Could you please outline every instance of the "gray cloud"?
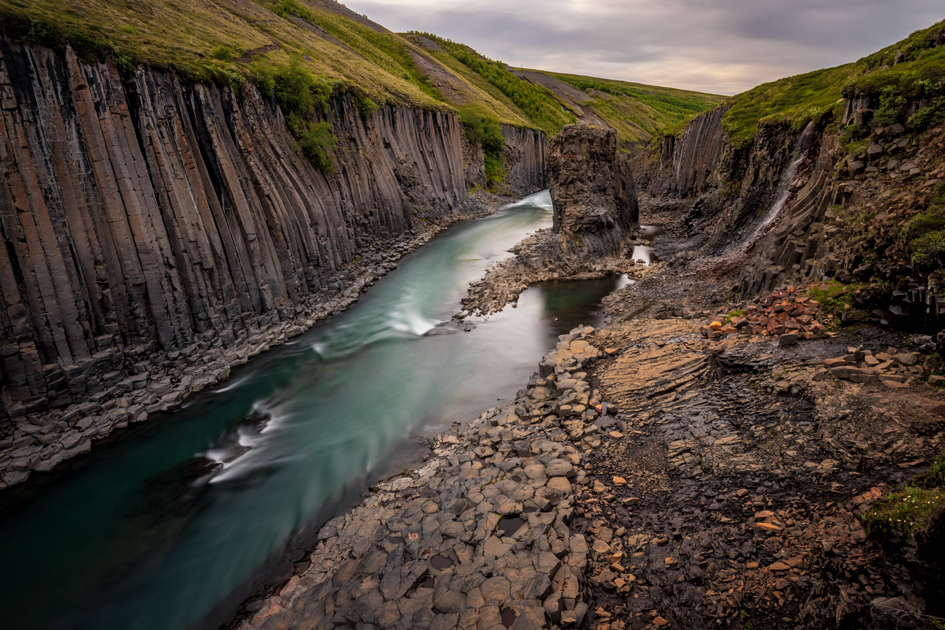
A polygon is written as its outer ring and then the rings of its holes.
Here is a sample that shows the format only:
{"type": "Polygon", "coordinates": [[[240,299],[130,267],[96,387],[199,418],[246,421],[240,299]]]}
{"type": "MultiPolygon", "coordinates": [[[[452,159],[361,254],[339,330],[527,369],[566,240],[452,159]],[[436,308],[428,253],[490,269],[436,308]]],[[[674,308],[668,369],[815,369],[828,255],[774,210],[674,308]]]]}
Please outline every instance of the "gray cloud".
{"type": "Polygon", "coordinates": [[[481,0],[474,5],[456,0],[349,0],[348,6],[395,31],[427,31],[471,46],[488,57],[527,67],[597,76],[732,95],[770,80],[853,61],[945,18],[941,0],[787,0],[779,2],[768,0],[523,0],[513,3],[496,0],[481,0]]]}

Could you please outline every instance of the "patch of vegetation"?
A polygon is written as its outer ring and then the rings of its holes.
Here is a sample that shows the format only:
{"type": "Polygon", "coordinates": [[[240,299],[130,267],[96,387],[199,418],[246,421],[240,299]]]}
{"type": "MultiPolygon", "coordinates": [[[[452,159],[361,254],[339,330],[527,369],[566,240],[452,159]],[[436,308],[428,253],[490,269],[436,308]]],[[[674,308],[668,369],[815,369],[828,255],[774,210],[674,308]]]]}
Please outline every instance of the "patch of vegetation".
{"type": "Polygon", "coordinates": [[[272,71],[273,85],[273,94],[287,118],[296,116],[301,117],[309,116],[317,109],[323,113],[327,112],[329,98],[332,92],[331,86],[324,82],[319,81],[311,74],[302,68],[299,57],[294,57],[288,66],[275,66],[272,71]]]}
{"type": "Polygon", "coordinates": [[[915,477],[910,483],[912,487],[927,489],[945,488],[945,453],[943,453],[932,460],[929,470],[915,477]]]}
{"type": "Polygon", "coordinates": [[[484,169],[486,177],[488,181],[496,183],[504,181],[507,173],[504,168],[504,163],[501,155],[499,156],[484,154],[484,169]]]}
{"type": "Polygon", "coordinates": [[[500,125],[493,119],[482,116],[475,112],[464,111],[460,112],[460,120],[463,126],[465,135],[469,141],[482,147],[483,151],[488,154],[501,154],[504,147],[504,138],[502,134],[500,125]]]}
{"type": "Polygon", "coordinates": [[[916,534],[926,530],[939,512],[945,508],[945,493],[939,488],[930,489],[922,487],[915,487],[910,483],[903,491],[886,495],[870,510],[863,517],[864,528],[867,535],[880,540],[901,540],[909,544],[914,544],[916,534]]]}
{"type": "Polygon", "coordinates": [[[933,270],[942,268],[945,263],[945,182],[939,184],[928,208],[911,219],[900,234],[907,242],[913,265],[926,270],[933,270]]]}
{"type": "Polygon", "coordinates": [[[302,5],[295,0],[281,0],[270,5],[272,12],[279,16],[284,18],[290,15],[298,17],[307,20],[311,22],[315,20],[315,14],[307,7],[302,5]]]}
{"type": "Polygon", "coordinates": [[[491,118],[483,116],[474,111],[465,110],[460,113],[460,120],[463,126],[465,136],[472,143],[481,147],[484,155],[485,174],[488,180],[494,182],[502,181],[505,176],[503,161],[504,139],[499,123],[491,118]]]}
{"type": "Polygon", "coordinates": [[[804,74],[761,85],[730,100],[731,108],[724,119],[724,126],[735,148],[742,148],[752,141],[760,125],[787,122],[798,130],[811,121],[822,124],[839,122],[844,98],[863,96],[878,99],[879,105],[873,120],[877,124],[908,123],[919,130],[945,118],[945,47],[936,45],[945,31],[945,20],[913,34],[905,40],[851,64],[804,74]],[[928,104],[907,120],[908,104],[922,101],[928,104]],[[895,59],[902,52],[898,64],[895,59]]]}
{"type": "Polygon", "coordinates": [[[855,295],[869,285],[862,284],[844,284],[836,280],[831,281],[818,285],[814,285],[809,288],[807,294],[809,298],[817,301],[822,311],[838,316],[853,307],[855,295]]]}
{"type": "Polygon", "coordinates": [[[925,129],[941,122],[945,121],[945,95],[931,98],[930,104],[920,109],[908,119],[908,124],[917,129],[925,129]]]}
{"type": "Polygon", "coordinates": [[[320,172],[334,171],[334,162],[331,154],[337,147],[337,138],[332,134],[331,125],[327,122],[302,122],[292,129],[297,139],[298,147],[309,162],[320,172]]]}
{"type": "Polygon", "coordinates": [[[211,51],[211,57],[218,60],[228,62],[233,60],[234,56],[232,49],[228,46],[222,45],[218,45],[211,51]]]}
{"type": "Polygon", "coordinates": [[[303,68],[299,57],[294,57],[287,66],[279,66],[270,64],[263,60],[255,61],[250,68],[261,92],[265,95],[274,98],[282,110],[287,126],[296,140],[299,150],[319,172],[333,171],[333,160],[330,154],[337,146],[337,140],[332,134],[330,122],[317,122],[313,119],[316,114],[327,114],[329,99],[332,93],[332,86],[326,82],[320,81],[303,68]]]}
{"type": "Polygon", "coordinates": [[[376,102],[366,95],[358,93],[354,95],[355,104],[359,111],[361,118],[365,120],[369,119],[380,107],[376,102]]]}

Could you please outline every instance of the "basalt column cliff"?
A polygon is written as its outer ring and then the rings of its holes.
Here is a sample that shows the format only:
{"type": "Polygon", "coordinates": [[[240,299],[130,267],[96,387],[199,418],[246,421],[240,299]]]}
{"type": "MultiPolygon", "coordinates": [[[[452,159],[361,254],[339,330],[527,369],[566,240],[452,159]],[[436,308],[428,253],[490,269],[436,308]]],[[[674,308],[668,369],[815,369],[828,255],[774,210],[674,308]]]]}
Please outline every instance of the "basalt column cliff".
{"type": "MultiPolygon", "coordinates": [[[[301,331],[354,297],[366,282],[389,269],[408,246],[402,240],[464,215],[468,191],[463,165],[462,128],[454,113],[384,106],[365,119],[348,95],[331,99],[329,119],[338,142],[334,172],[319,173],[296,151],[279,110],[248,83],[239,94],[226,87],[184,81],[172,74],[144,68],[123,79],[111,63],[82,64],[69,49],[64,56],[45,48],[20,46],[0,38],[0,241],[0,488],[23,481],[31,470],[49,470],[61,461],[90,448],[92,441],[153,412],[175,406],[188,394],[228,376],[230,367],[301,331]]],[[[531,192],[543,185],[544,137],[540,133],[506,127],[508,170],[520,192],[531,192]]]]}

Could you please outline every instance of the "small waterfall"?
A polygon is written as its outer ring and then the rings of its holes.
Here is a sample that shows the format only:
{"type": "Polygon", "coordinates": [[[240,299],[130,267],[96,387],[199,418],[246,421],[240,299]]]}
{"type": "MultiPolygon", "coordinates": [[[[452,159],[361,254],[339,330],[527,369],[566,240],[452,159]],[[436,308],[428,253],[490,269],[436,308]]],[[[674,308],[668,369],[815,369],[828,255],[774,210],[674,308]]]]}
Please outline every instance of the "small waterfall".
{"type": "Polygon", "coordinates": [[[718,271],[723,272],[731,270],[745,261],[757,243],[767,235],[770,230],[778,224],[783,217],[792,193],[792,185],[798,166],[807,158],[813,144],[814,132],[813,122],[810,122],[804,129],[797,142],[795,159],[783,173],[776,190],[775,201],[771,206],[764,220],[758,226],[750,237],[730,251],[715,259],[707,261],[707,267],[715,267],[718,271]]]}
{"type": "Polygon", "coordinates": [[[771,207],[766,218],[744,245],[749,250],[767,234],[769,230],[780,222],[792,191],[792,184],[798,166],[807,157],[812,143],[813,133],[813,122],[809,122],[803,131],[797,143],[797,150],[798,156],[783,173],[776,192],[776,201],[771,207]]]}

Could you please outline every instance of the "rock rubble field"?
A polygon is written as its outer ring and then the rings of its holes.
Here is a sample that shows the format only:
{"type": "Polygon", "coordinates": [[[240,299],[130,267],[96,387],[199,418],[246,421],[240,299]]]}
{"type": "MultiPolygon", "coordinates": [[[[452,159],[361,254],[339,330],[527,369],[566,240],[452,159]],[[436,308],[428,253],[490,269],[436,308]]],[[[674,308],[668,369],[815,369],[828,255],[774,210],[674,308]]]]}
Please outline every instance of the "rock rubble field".
{"type": "MultiPolygon", "coordinates": [[[[821,312],[818,301],[803,297],[797,287],[791,286],[782,291],[737,306],[741,307],[726,316],[728,309],[721,306],[717,315],[724,317],[725,321],[714,321],[702,326],[702,332],[708,338],[713,339],[735,333],[766,336],[778,336],[781,345],[792,345],[800,339],[813,339],[824,335],[835,316],[821,312]]],[[[710,311],[703,315],[712,316],[710,311]]]]}

